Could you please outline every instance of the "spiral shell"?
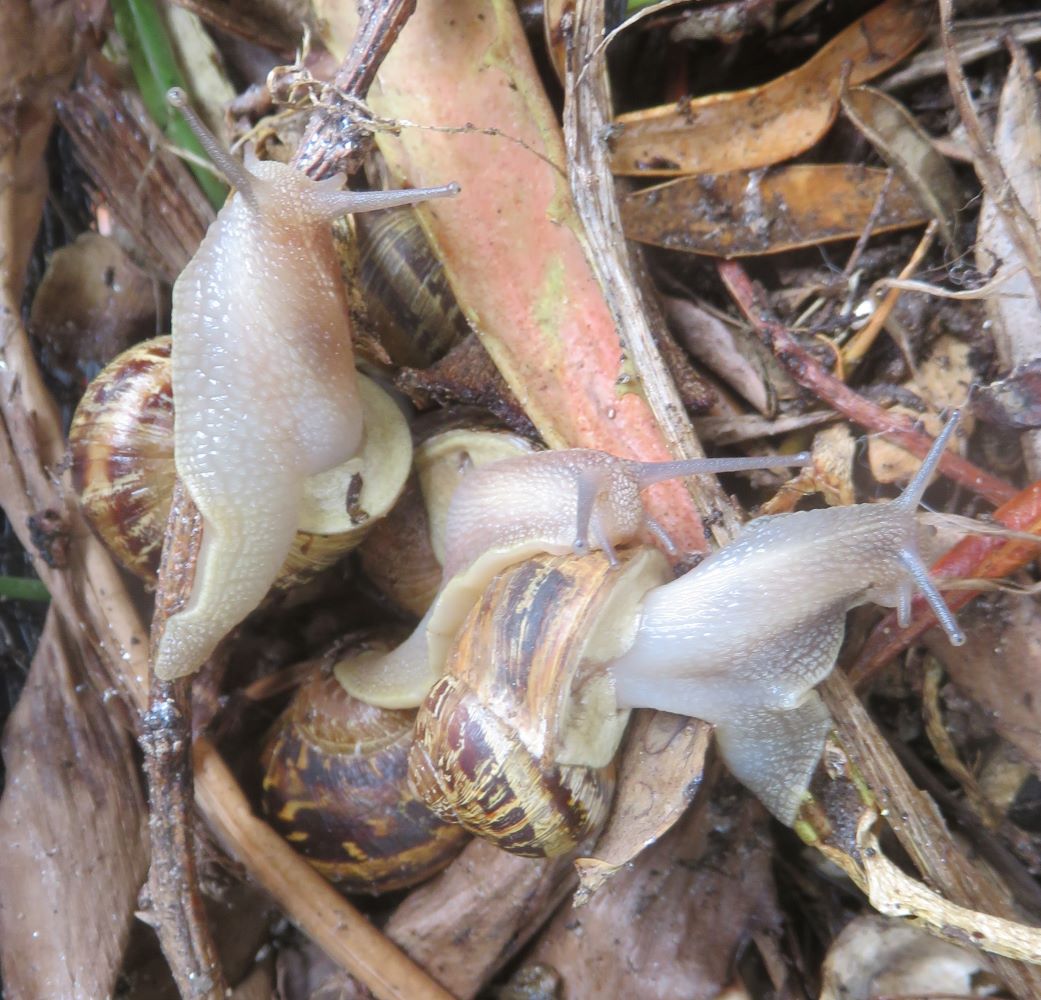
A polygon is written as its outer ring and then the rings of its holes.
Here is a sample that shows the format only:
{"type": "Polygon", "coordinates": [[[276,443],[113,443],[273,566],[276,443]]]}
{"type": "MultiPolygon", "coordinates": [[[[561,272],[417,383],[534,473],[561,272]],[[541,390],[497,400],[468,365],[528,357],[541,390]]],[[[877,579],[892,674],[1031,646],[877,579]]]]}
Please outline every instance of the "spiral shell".
{"type": "MultiPolygon", "coordinates": [[[[112,361],[89,386],[74,415],[69,435],[73,484],[88,521],[123,566],[148,583],[155,583],[175,477],[173,428],[174,412],[170,378],[171,337],[159,337],[131,348],[112,361]]],[[[298,535],[276,584],[284,589],[309,579],[358,544],[375,521],[392,507],[405,484],[411,463],[411,440],[407,423],[397,404],[371,381],[359,375],[359,388],[366,420],[362,450],[358,456],[329,471],[306,479],[298,535]]]]}
{"type": "Polygon", "coordinates": [[[431,808],[510,852],[526,856],[554,856],[567,853],[600,828],[607,815],[614,786],[613,758],[629,714],[616,711],[610,682],[600,667],[630,640],[636,625],[636,604],[648,590],[669,577],[666,562],[657,552],[643,550],[624,554],[622,569],[614,570],[602,552],[582,558],[542,556],[506,570],[493,580],[469,615],[449,654],[448,671],[431,689],[419,711],[408,773],[416,792],[431,808]]]}
{"type": "Polygon", "coordinates": [[[347,891],[377,893],[414,885],[444,867],[470,838],[460,826],[442,821],[409,791],[406,778],[407,755],[412,739],[415,712],[376,709],[350,697],[330,675],[327,663],[318,665],[273,729],[265,749],[262,805],[272,825],[317,869],[347,891]]]}

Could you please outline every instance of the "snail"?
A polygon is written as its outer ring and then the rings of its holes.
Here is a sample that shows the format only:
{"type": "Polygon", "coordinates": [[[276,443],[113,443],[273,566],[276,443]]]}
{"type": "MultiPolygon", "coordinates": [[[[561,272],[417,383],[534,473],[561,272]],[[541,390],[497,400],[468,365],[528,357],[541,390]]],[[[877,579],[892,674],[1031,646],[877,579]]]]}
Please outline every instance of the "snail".
{"type": "Polygon", "coordinates": [[[464,475],[450,502],[446,519],[443,563],[445,584],[411,637],[389,655],[365,654],[340,661],[335,674],[349,693],[372,704],[390,708],[417,707],[443,671],[446,652],[465,617],[491,578],[506,567],[542,553],[589,552],[591,545],[605,552],[611,565],[618,563],[615,547],[636,540],[645,528],[658,538],[669,552],[675,550],[662,529],[646,514],[640,494],[645,487],[676,476],[802,465],[809,461],[809,455],[640,463],[586,448],[539,452],[491,463],[464,475]]]}
{"type": "Polygon", "coordinates": [[[458,186],[395,192],[355,192],[341,189],[341,176],[315,182],[286,164],[254,161],[245,168],[224,151],[187,105],[184,93],[175,89],[168,95],[195,131],[210,157],[236,188],[173,288],[172,380],[176,414],[174,434],[176,471],[202,516],[203,535],[192,588],[185,607],[169,617],[156,646],[154,671],[165,680],[195,671],[225,635],[259,604],[283,564],[298,523],[305,478],[323,473],[356,455],[362,440],[363,419],[345,298],[329,228],[331,220],[346,213],[384,208],[458,193],[458,186]]]}
{"type": "Polygon", "coordinates": [[[399,607],[419,618],[429,608],[441,586],[446,514],[452,495],[460,481],[470,470],[500,459],[532,453],[536,447],[529,439],[492,423],[484,412],[465,408],[424,414],[414,423],[413,477],[394,510],[375,524],[360,548],[361,565],[368,578],[399,607]]]}
{"type": "MultiPolygon", "coordinates": [[[[148,584],[154,587],[175,478],[173,429],[174,415],[170,366],[170,337],[158,337],[134,346],[115,358],[91,383],[78,406],[70,426],[69,448],[73,485],[87,520],[120,563],[148,584]]],[[[394,504],[407,479],[412,455],[409,427],[398,405],[371,380],[359,375],[359,388],[366,417],[360,455],[321,475],[305,480],[300,519],[290,552],[274,583],[282,590],[301,583],[351,550],[394,504]],[[353,505],[344,503],[357,481],[362,484],[353,505]]]]}
{"type": "Polygon", "coordinates": [[[407,788],[406,769],[416,713],[378,709],[351,698],[331,676],[327,657],[317,662],[270,734],[262,758],[264,773],[261,802],[270,822],[315,868],[346,891],[378,893],[411,886],[433,875],[458,853],[470,837],[460,826],[440,820],[407,788]]]}
{"type": "MultiPolygon", "coordinates": [[[[594,625],[581,666],[568,665],[550,702],[550,720],[536,741],[517,727],[504,734],[502,720],[512,718],[502,703],[525,689],[521,681],[489,687],[461,713],[445,692],[475,672],[502,673],[505,657],[519,656],[529,677],[542,676],[558,659],[558,648],[540,639],[547,614],[572,620],[589,595],[566,590],[560,581],[588,559],[561,558],[515,566],[498,576],[475,606],[447,652],[448,672],[430,691],[420,711],[409,775],[419,793],[445,816],[455,816],[474,832],[486,837],[479,818],[468,815],[467,800],[477,793],[466,785],[472,774],[490,781],[472,762],[493,747],[531,755],[529,768],[568,765],[600,766],[614,754],[628,710],[646,706],[713,722],[722,760],[780,821],[792,825],[822,751],[831,719],[814,688],[835,666],[848,610],[867,601],[897,606],[899,619],[907,621],[913,589],[921,590],[953,645],[965,638],[920,558],[918,504],[959,419],[953,414],[913,479],[895,500],[761,517],[747,524],[738,539],[677,580],[654,582],[634,596],[619,577],[604,577],[598,599],[621,601],[594,625]],[[582,711],[553,709],[560,704],[584,706],[582,711]]],[[[586,623],[576,622],[576,643],[586,623]]]]}
{"type": "Polygon", "coordinates": [[[441,816],[508,851],[525,856],[556,856],[568,853],[597,832],[608,813],[615,780],[613,759],[630,713],[615,708],[613,693],[601,666],[629,643],[637,605],[643,594],[671,577],[667,562],[659,552],[644,548],[619,553],[617,564],[600,552],[581,558],[542,555],[513,566],[493,580],[473,608],[447,658],[445,674],[431,688],[418,712],[415,741],[409,756],[409,780],[420,797],[441,816]]]}
{"type": "Polygon", "coordinates": [[[383,212],[358,216],[355,220],[358,259],[357,268],[358,283],[365,290],[365,308],[379,334],[380,341],[396,364],[425,368],[444,356],[451,347],[465,339],[471,329],[453,293],[442,263],[432,247],[415,210],[409,206],[383,212]]]}

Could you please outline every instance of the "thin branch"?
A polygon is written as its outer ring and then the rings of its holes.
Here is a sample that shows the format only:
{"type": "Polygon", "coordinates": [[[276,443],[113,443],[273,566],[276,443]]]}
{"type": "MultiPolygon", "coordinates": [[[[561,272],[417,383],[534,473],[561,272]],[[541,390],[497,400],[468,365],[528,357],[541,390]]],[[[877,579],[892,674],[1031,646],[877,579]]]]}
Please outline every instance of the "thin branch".
{"type": "MultiPolygon", "coordinates": [[[[849,419],[872,431],[879,432],[914,455],[924,457],[932,443],[931,438],[915,430],[912,419],[888,411],[863,397],[827,371],[803,348],[797,343],[789,330],[770,314],[759,291],[742,266],[734,261],[723,261],[718,266],[721,278],[743,314],[796,381],[849,419]]],[[[940,462],[939,469],[944,475],[995,504],[1005,503],[1016,495],[1016,490],[1006,482],[980,469],[972,463],[947,451],[940,462]]]]}
{"type": "Polygon", "coordinates": [[[342,63],[331,85],[324,91],[320,105],[313,114],[293,159],[294,166],[317,179],[341,173],[349,175],[357,170],[372,144],[372,133],[359,122],[357,102],[363,101],[384,59],[415,9],[416,0],[371,0],[370,4],[362,4],[361,22],[351,49],[342,63]]]}

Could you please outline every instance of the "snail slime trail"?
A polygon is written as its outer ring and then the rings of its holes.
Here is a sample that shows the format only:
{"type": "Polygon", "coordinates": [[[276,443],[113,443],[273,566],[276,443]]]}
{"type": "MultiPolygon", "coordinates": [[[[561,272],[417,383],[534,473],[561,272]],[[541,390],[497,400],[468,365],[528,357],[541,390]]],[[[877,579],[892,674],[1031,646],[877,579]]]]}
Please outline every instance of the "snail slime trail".
{"type": "Polygon", "coordinates": [[[255,161],[247,168],[235,161],[188,107],[183,92],[174,89],[168,99],[180,109],[213,160],[236,188],[173,288],[172,378],[175,407],[175,462],[178,475],[202,515],[203,535],[193,586],[186,608],[170,617],[158,645],[154,670],[164,680],[191,673],[210,655],[220,640],[260,603],[281,568],[296,532],[305,478],[325,471],[355,455],[362,441],[363,420],[345,295],[330,231],[330,221],[348,212],[373,210],[456,194],[457,186],[394,192],[342,191],[343,177],[314,181],[286,164],[255,161]]]}

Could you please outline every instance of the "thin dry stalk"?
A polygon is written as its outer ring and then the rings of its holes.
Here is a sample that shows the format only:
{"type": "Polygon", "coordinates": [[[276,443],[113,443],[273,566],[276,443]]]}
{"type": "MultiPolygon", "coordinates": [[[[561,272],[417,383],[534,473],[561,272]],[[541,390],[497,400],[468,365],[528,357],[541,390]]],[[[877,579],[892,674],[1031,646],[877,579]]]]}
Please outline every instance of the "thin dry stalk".
{"type": "Polygon", "coordinates": [[[362,4],[361,22],[351,48],[330,86],[325,89],[321,105],[312,115],[303,138],[293,158],[294,165],[317,180],[337,173],[352,174],[358,169],[371,146],[373,136],[359,116],[359,101],[364,99],[385,57],[415,9],[417,0],[373,0],[368,4],[362,4]]]}
{"type": "MultiPolygon", "coordinates": [[[[1011,902],[1012,894],[996,876],[983,870],[967,857],[939,818],[934,805],[916,788],[842,673],[836,670],[821,686],[820,690],[855,764],[885,809],[886,819],[902,845],[924,876],[955,904],[1015,921],[1022,919],[1011,902]]],[[[1024,1000],[1041,996],[1041,967],[990,954],[987,960],[1016,996],[1024,1000]]]]}
{"type": "MultiPolygon", "coordinates": [[[[861,396],[827,371],[796,342],[790,331],[773,317],[768,307],[763,303],[761,294],[740,264],[735,261],[723,261],[717,266],[723,281],[743,314],[797,382],[851,420],[869,430],[882,433],[901,447],[922,458],[931,446],[931,438],[914,430],[912,419],[890,412],[861,396]]],[[[953,453],[946,452],[940,462],[939,469],[944,475],[997,505],[1004,503],[1017,494],[1012,486],[953,453]]]]}
{"type": "MultiPolygon", "coordinates": [[[[1025,264],[1037,298],[1041,303],[1041,237],[1013,187],[994,150],[993,145],[985,134],[983,126],[972,100],[953,38],[953,0],[940,0],[941,38],[947,75],[952,96],[965,130],[966,137],[973,154],[975,168],[986,194],[997,206],[1010,235],[1025,264]]],[[[1014,58],[1010,72],[1016,73],[1026,63],[1021,59],[1014,58]]],[[[1013,43],[1015,53],[1019,46],[1013,43]]]]}

